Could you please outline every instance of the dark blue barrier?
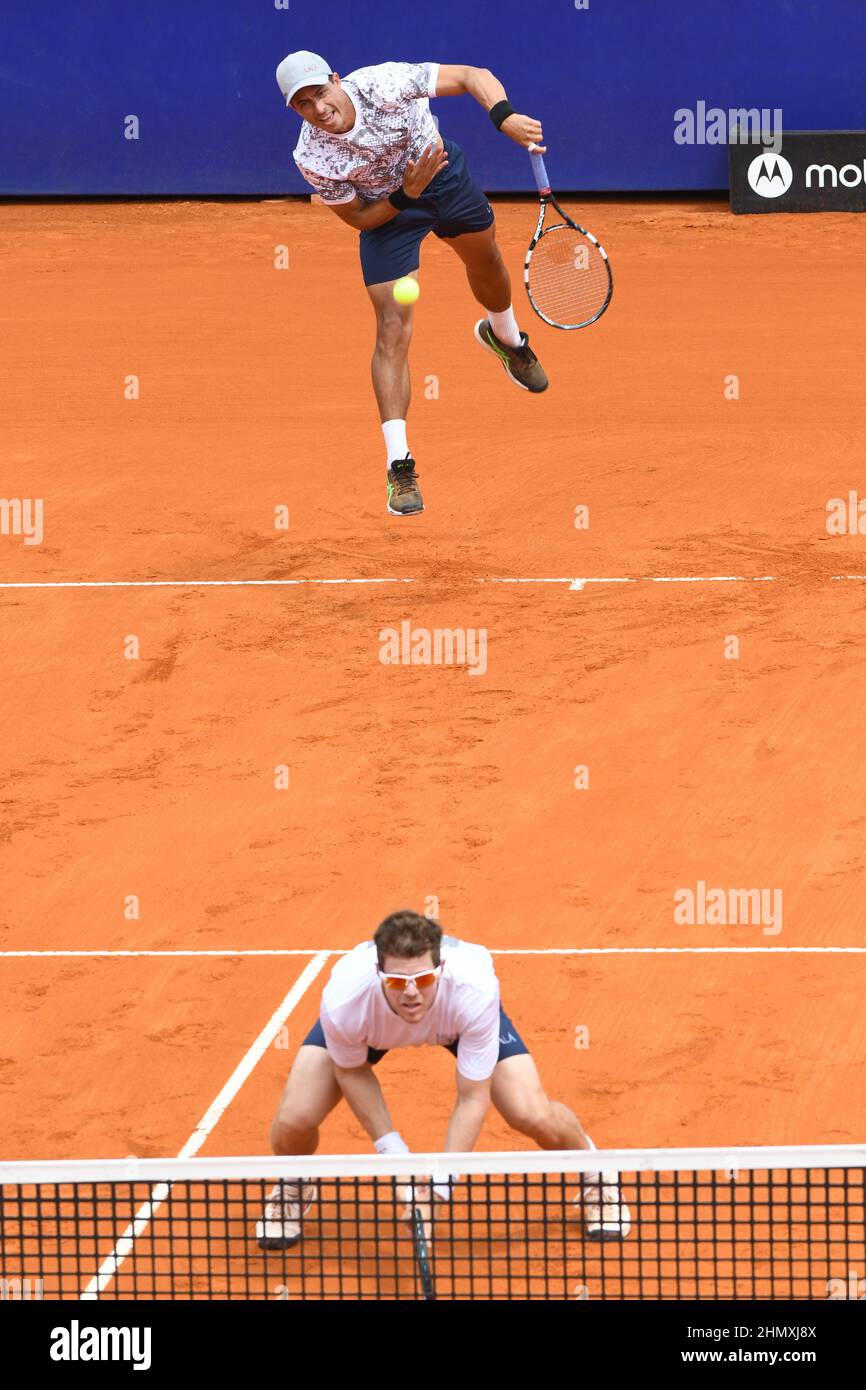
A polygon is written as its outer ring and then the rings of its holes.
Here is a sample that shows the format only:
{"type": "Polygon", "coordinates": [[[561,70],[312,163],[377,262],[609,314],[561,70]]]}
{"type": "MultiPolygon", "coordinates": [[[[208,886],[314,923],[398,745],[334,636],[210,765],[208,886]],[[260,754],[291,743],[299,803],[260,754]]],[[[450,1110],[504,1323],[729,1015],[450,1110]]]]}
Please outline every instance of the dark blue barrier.
{"type": "MultiPolygon", "coordinates": [[[[677,109],[781,108],[788,128],[837,129],[866,126],[862,65],[866,42],[866,3],[862,0],[593,0],[578,10],[574,0],[445,0],[422,6],[385,0],[283,0],[289,8],[277,10],[274,0],[81,0],[49,5],[4,0],[3,48],[0,58],[0,192],[7,194],[274,194],[306,191],[291,158],[299,120],[283,108],[272,72],[292,48],[320,51],[339,73],[386,59],[433,60],[489,67],[504,81],[515,108],[543,120],[551,177],[561,189],[698,189],[727,187],[727,145],[674,141],[677,109]],[[124,119],[131,114],[141,123],[138,140],[124,139],[124,119]]],[[[530,165],[517,146],[496,132],[471,97],[441,99],[432,106],[445,132],[464,146],[473,169],[488,192],[531,190],[530,165]]]]}

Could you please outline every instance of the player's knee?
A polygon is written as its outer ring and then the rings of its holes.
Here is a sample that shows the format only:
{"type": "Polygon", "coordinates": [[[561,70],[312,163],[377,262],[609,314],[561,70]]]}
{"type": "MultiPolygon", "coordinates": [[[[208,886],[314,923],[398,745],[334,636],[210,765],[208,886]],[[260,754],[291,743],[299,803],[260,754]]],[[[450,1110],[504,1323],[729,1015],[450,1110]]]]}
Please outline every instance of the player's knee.
{"type": "Polygon", "coordinates": [[[295,1106],[291,1108],[281,1108],[273,1120],[271,1131],[271,1141],[274,1152],[290,1154],[299,1150],[303,1152],[303,1147],[318,1130],[317,1117],[295,1106]]]}
{"type": "Polygon", "coordinates": [[[550,1104],[546,1097],[528,1098],[520,1103],[511,1117],[510,1122],[514,1128],[532,1139],[541,1147],[546,1147],[556,1138],[557,1128],[550,1104]]]}
{"type": "Polygon", "coordinates": [[[504,262],[497,243],[493,242],[478,251],[471,264],[471,270],[479,274],[487,274],[495,272],[504,267],[504,262]]]}
{"type": "Polygon", "coordinates": [[[411,317],[395,313],[387,312],[379,317],[377,325],[377,349],[390,355],[406,354],[411,339],[412,327],[411,317]]]}

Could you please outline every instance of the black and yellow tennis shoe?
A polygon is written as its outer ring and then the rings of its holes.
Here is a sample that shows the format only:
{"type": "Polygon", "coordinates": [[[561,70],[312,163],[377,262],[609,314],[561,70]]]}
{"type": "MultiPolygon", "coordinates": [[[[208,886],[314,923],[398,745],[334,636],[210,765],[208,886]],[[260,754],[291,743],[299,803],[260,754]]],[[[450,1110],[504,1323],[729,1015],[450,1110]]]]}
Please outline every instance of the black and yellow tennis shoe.
{"type": "Polygon", "coordinates": [[[518,386],[533,393],[540,393],[546,390],[549,384],[548,379],[535,354],[529,346],[528,334],[521,331],[521,347],[512,347],[502,342],[496,337],[488,320],[483,318],[474,326],[474,336],[481,345],[499,358],[509,378],[518,386]]]}
{"type": "Polygon", "coordinates": [[[408,515],[424,511],[424,504],[418,485],[415,462],[408,453],[405,459],[392,461],[387,472],[388,487],[387,506],[388,512],[394,515],[408,515]]]}

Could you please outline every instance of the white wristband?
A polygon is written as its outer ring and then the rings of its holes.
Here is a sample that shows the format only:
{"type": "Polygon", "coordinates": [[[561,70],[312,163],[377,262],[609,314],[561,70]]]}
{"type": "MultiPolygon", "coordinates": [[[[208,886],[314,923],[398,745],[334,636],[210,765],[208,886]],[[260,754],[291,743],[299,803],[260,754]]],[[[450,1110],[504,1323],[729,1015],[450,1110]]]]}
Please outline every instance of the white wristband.
{"type": "Polygon", "coordinates": [[[401,1189],[404,1201],[408,1204],[427,1201],[431,1192],[436,1200],[442,1202],[450,1202],[453,1189],[453,1182],[436,1182],[431,1185],[427,1179],[422,1177],[409,1180],[400,1180],[403,1184],[401,1189]]]}
{"type": "Polygon", "coordinates": [[[375,1148],[378,1154],[403,1154],[411,1152],[408,1146],[397,1131],[392,1131],[385,1135],[375,1141],[375,1148]]]}

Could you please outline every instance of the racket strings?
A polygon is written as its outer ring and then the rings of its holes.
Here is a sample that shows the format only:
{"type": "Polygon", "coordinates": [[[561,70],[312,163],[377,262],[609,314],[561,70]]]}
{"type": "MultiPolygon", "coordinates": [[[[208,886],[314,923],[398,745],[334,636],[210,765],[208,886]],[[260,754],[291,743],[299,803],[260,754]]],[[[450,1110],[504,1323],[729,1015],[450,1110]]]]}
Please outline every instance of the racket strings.
{"type": "Polygon", "coordinates": [[[599,248],[581,233],[567,226],[555,226],[543,232],[530,257],[527,286],[531,300],[544,317],[564,326],[579,326],[591,322],[604,308],[611,292],[611,280],[607,262],[599,248]]]}

